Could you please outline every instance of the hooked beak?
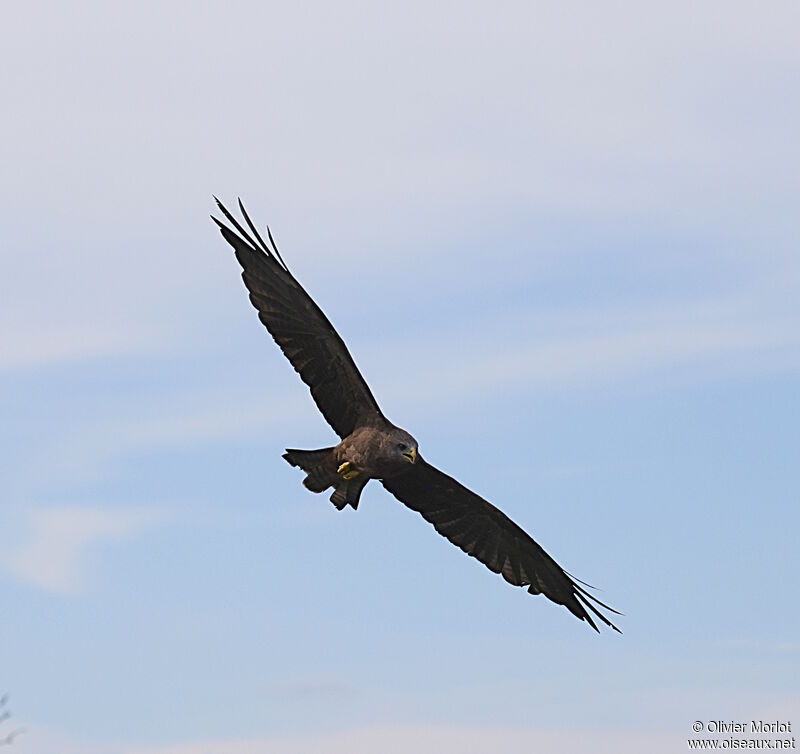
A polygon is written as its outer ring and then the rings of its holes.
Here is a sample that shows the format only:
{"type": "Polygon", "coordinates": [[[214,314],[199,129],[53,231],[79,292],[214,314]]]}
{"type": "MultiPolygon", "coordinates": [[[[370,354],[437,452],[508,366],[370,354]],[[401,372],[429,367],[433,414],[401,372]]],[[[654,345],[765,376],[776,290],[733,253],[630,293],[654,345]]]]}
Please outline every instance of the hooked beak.
{"type": "Polygon", "coordinates": [[[405,451],[401,454],[408,459],[412,464],[415,463],[417,456],[417,452],[416,448],[412,447],[405,451]]]}

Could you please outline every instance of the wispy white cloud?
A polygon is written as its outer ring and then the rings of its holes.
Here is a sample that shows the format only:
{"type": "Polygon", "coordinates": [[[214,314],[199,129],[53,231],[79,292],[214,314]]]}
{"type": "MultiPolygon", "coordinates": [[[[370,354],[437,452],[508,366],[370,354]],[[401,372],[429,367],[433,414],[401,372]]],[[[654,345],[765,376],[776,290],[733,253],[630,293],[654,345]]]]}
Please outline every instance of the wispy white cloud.
{"type": "Polygon", "coordinates": [[[124,332],[107,328],[96,322],[87,322],[74,326],[65,325],[55,322],[46,327],[32,328],[30,321],[21,319],[17,325],[9,323],[0,328],[0,372],[48,366],[56,363],[100,356],[108,356],[144,349],[158,339],[154,333],[138,332],[124,332]],[[23,320],[26,325],[21,329],[23,320]]]}
{"type": "Polygon", "coordinates": [[[581,731],[559,730],[535,731],[522,728],[490,728],[425,725],[387,725],[365,727],[327,734],[266,737],[246,740],[201,741],[162,747],[129,749],[125,754],[265,754],[270,751],[288,754],[404,754],[411,751],[420,754],[484,754],[491,751],[555,751],[578,754],[589,752],[612,752],[623,754],[646,751],[656,754],[670,754],[680,747],[682,735],[649,734],[643,731],[629,733],[614,731],[585,730],[581,731]]]}
{"type": "MultiPolygon", "coordinates": [[[[625,384],[659,383],[677,373],[681,381],[725,380],[740,373],[768,373],[776,370],[800,368],[800,320],[789,311],[770,311],[766,303],[756,299],[710,299],[666,305],[551,313],[532,319],[489,318],[474,329],[422,332],[392,343],[353,350],[356,362],[361,364],[380,404],[394,417],[410,401],[414,406],[462,401],[485,390],[514,389],[522,384],[543,390],[606,387],[614,389],[625,384]],[[414,391],[409,393],[408,376],[398,365],[413,365],[414,391]]],[[[250,382],[231,385],[227,380],[189,395],[162,394],[139,405],[134,415],[126,405],[119,415],[83,422],[65,434],[57,436],[31,456],[37,465],[46,454],[53,479],[91,479],[107,467],[109,460],[161,448],[194,446],[264,434],[301,423],[325,431],[324,424],[295,376],[274,348],[275,378],[285,382],[279,391],[250,382]]]]}
{"type": "MultiPolygon", "coordinates": [[[[4,82],[8,106],[16,113],[0,151],[11,175],[5,205],[23,210],[5,217],[3,288],[0,305],[16,309],[29,332],[32,313],[41,307],[51,328],[32,338],[5,337],[0,346],[0,368],[53,361],[127,344],[126,330],[136,319],[155,332],[176,320],[175,341],[191,337],[193,322],[187,312],[213,308],[214,281],[231,272],[230,259],[205,216],[213,189],[250,195],[257,220],[266,212],[296,255],[345,267],[355,254],[376,263],[376,244],[423,236],[453,242],[454,228],[479,225],[464,214],[478,208],[504,222],[503,207],[521,216],[551,211],[607,217],[643,210],[674,228],[687,222],[705,232],[737,224],[758,228],[759,239],[776,227],[776,212],[796,189],[797,153],[791,138],[799,113],[795,99],[784,96],[797,60],[792,5],[780,5],[767,20],[753,10],[714,3],[693,10],[691,25],[682,11],[626,8],[624,25],[591,10],[519,5],[500,13],[476,6],[464,12],[455,28],[449,11],[426,8],[424,29],[406,9],[373,14],[346,2],[333,19],[321,8],[314,26],[303,11],[287,7],[278,14],[252,7],[252,25],[235,31],[252,40],[211,64],[204,52],[232,20],[214,7],[192,15],[194,33],[184,61],[175,69],[171,41],[147,25],[137,11],[109,15],[99,7],[95,10],[113,32],[98,37],[78,23],[93,54],[72,56],[73,37],[53,33],[78,22],[72,10],[53,10],[52,28],[26,7],[15,10],[22,33],[10,36],[3,51],[11,64],[29,49],[26,33],[49,50],[37,66],[4,82]],[[153,47],[153,59],[135,66],[109,65],[130,24],[153,47]],[[181,98],[168,95],[159,55],[172,62],[175,76],[203,77],[204,86],[180,86],[181,98]],[[241,69],[262,72],[268,97],[254,99],[241,69]],[[276,35],[265,51],[256,31],[268,25],[276,35]],[[146,93],[130,116],[130,89],[146,93]],[[215,108],[208,108],[207,90],[215,90],[215,108]],[[154,206],[143,205],[158,183],[154,206]],[[309,53],[297,50],[298,29],[309,53]],[[101,108],[95,95],[107,83],[101,108]],[[232,125],[228,112],[243,114],[232,125]]],[[[748,255],[753,266],[775,264],[795,254],[770,243],[698,251],[710,258],[748,255]]],[[[182,3],[174,4],[166,14],[183,20],[182,3]]],[[[784,240],[791,213],[783,212],[784,240]]]]}
{"type": "MultiPolygon", "coordinates": [[[[472,386],[522,381],[541,384],[572,382],[587,383],[606,382],[612,378],[625,379],[667,368],[694,364],[702,367],[736,354],[754,355],[766,349],[785,349],[798,343],[796,334],[787,330],[766,331],[756,326],[697,325],[691,326],[678,324],[635,328],[602,335],[593,335],[540,343],[530,348],[507,354],[493,353],[484,363],[471,365],[467,370],[456,368],[459,374],[467,374],[467,380],[472,386]]],[[[727,372],[730,364],[721,366],[727,372]]]]}
{"type": "MultiPolygon", "coordinates": [[[[413,363],[418,376],[413,401],[455,399],[488,387],[524,385],[546,388],[617,385],[632,381],[661,380],[664,375],[680,369],[690,381],[726,380],[739,373],[765,373],[800,366],[800,321],[794,312],[761,312],[758,301],[722,301],[699,301],[664,307],[642,306],[619,311],[601,310],[561,315],[550,313],[543,322],[495,321],[442,340],[441,345],[419,340],[400,345],[393,354],[393,363],[413,363]]],[[[385,386],[393,401],[408,400],[407,382],[397,381],[384,368],[385,386]]]]}
{"type": "MultiPolygon", "coordinates": [[[[268,433],[270,429],[291,423],[296,426],[305,419],[316,422],[316,413],[309,401],[305,404],[297,393],[292,397],[276,393],[250,395],[243,392],[236,392],[236,400],[232,400],[230,386],[225,385],[216,390],[194,395],[187,402],[185,394],[170,404],[173,395],[163,395],[140,407],[137,416],[128,414],[86,422],[65,435],[54,438],[52,443],[32,455],[32,465],[40,464],[43,454],[47,456],[52,478],[62,481],[89,480],[101,476],[111,461],[138,453],[147,453],[170,448],[191,448],[237,438],[247,438],[268,433]]],[[[286,381],[292,380],[291,371],[287,369],[286,381]]]]}
{"type": "MultiPolygon", "coordinates": [[[[229,392],[210,396],[197,407],[182,406],[171,412],[161,412],[157,415],[124,421],[115,426],[113,434],[117,452],[169,446],[186,445],[210,442],[237,436],[250,436],[285,422],[295,420],[302,409],[300,400],[267,394],[260,391],[257,397],[245,396],[243,400],[232,403],[229,392]]],[[[292,374],[289,370],[286,380],[291,380],[292,374]]]]}
{"type": "Polygon", "coordinates": [[[160,516],[154,512],[135,509],[108,509],[84,506],[65,506],[31,511],[27,516],[27,530],[21,543],[0,555],[0,566],[20,581],[50,591],[61,593],[73,593],[81,590],[89,579],[90,553],[108,544],[134,535],[155,524],[160,516]]]}

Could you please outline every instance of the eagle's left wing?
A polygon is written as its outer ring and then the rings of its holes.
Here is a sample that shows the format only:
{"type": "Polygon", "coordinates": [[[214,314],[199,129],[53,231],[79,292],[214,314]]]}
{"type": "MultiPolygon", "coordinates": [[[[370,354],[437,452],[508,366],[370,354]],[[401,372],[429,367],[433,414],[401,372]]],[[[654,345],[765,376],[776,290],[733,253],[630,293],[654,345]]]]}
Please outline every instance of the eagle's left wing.
{"type": "Polygon", "coordinates": [[[408,507],[420,513],[441,535],[515,586],[526,586],[531,594],[543,594],[598,630],[591,613],[613,630],[620,631],[594,604],[616,614],[620,613],[598,600],[565,571],[522,529],[497,508],[418,456],[416,463],[404,473],[381,481],[384,487],[408,507]]]}
{"type": "Polygon", "coordinates": [[[217,200],[218,207],[235,231],[212,216],[226,241],[232,246],[243,270],[242,277],[261,320],[301,378],[309,387],[316,405],[336,433],[343,438],[348,435],[359,425],[372,422],[382,414],[374,397],[341,338],[323,312],[286,267],[268,230],[269,244],[265,243],[239,201],[239,208],[253,236],[249,234],[225,207],[217,200]]]}

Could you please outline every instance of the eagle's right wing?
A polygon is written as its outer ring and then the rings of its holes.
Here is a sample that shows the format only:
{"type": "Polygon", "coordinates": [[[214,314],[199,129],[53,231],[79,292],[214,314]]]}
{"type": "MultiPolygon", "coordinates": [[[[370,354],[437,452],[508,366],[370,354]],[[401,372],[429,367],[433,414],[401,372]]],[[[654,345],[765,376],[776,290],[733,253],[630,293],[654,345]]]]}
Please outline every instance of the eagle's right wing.
{"type": "Polygon", "coordinates": [[[268,230],[269,246],[265,243],[239,201],[240,210],[257,241],[250,236],[218,199],[217,206],[239,234],[212,216],[226,241],[233,247],[237,259],[243,269],[242,276],[259,317],[301,378],[309,387],[316,405],[335,432],[342,438],[350,434],[356,426],[382,415],[375,399],[340,337],[324,314],[286,267],[268,230]]]}
{"type": "Polygon", "coordinates": [[[531,594],[543,594],[551,600],[566,607],[571,613],[598,630],[591,614],[614,630],[620,631],[595,605],[616,614],[620,613],[598,600],[565,571],[522,529],[497,508],[418,456],[416,464],[397,476],[382,480],[383,486],[408,507],[420,513],[441,535],[515,586],[526,586],[531,594]]]}

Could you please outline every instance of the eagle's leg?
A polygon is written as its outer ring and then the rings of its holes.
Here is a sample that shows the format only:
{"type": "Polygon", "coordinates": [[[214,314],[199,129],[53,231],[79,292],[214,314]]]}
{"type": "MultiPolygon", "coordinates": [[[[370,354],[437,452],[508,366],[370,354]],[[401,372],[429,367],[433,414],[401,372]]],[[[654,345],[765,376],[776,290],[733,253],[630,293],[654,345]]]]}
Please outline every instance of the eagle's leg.
{"type": "Polygon", "coordinates": [[[350,461],[346,461],[338,467],[337,472],[339,474],[346,480],[350,480],[355,478],[359,476],[360,472],[352,465],[350,461]]]}

